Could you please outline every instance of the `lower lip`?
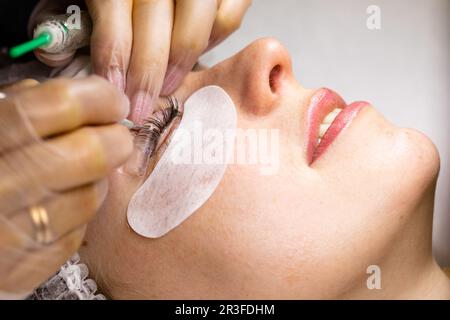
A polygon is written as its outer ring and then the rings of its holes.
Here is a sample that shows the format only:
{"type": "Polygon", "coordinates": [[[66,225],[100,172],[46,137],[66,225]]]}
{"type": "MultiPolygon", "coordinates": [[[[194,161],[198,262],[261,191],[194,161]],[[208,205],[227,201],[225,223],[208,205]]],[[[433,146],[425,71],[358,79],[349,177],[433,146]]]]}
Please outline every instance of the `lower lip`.
{"type": "Polygon", "coordinates": [[[330,90],[326,89],[322,89],[314,96],[319,96],[319,99],[312,99],[310,108],[309,130],[308,134],[309,138],[307,150],[307,155],[308,163],[310,164],[314,163],[317,159],[325,153],[328,148],[335,140],[341,132],[349,126],[363,108],[369,105],[369,103],[363,101],[357,102],[347,105],[343,99],[338,95],[330,90]],[[318,129],[324,116],[336,108],[341,108],[342,110],[333,122],[323,137],[319,145],[317,145],[318,133],[318,129]]]}
{"type": "Polygon", "coordinates": [[[327,131],[323,137],[320,144],[316,147],[313,154],[311,163],[318,159],[328,148],[343,130],[350,125],[352,121],[356,118],[357,114],[369,103],[365,102],[356,102],[346,107],[338,116],[327,131]]]}

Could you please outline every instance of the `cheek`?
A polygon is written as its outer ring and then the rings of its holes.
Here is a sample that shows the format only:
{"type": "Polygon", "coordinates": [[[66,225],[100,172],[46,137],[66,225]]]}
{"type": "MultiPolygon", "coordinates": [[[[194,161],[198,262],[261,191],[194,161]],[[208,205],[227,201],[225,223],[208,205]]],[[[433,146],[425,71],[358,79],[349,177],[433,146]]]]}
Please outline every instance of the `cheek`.
{"type": "MultiPolygon", "coordinates": [[[[300,177],[294,177],[292,170],[281,170],[276,176],[261,176],[255,168],[244,168],[235,166],[230,169],[218,189],[205,205],[182,227],[187,232],[192,232],[203,237],[196,244],[196,248],[190,248],[186,251],[194,252],[202,258],[198,261],[209,261],[202,273],[219,274],[225,290],[241,290],[240,295],[247,290],[263,290],[262,285],[273,290],[281,289],[286,293],[288,288],[298,284],[300,274],[308,268],[308,259],[313,256],[314,241],[312,237],[316,233],[308,227],[309,223],[303,223],[313,210],[308,205],[308,199],[312,195],[302,191],[308,184],[295,182],[300,177]],[[208,268],[211,264],[219,266],[216,270],[208,268]]],[[[186,239],[192,239],[191,235],[185,234],[186,239]]],[[[261,297],[261,292],[253,293],[261,297]]],[[[316,223],[314,229],[321,225],[316,223]]],[[[190,240],[186,243],[193,244],[190,240]]]]}

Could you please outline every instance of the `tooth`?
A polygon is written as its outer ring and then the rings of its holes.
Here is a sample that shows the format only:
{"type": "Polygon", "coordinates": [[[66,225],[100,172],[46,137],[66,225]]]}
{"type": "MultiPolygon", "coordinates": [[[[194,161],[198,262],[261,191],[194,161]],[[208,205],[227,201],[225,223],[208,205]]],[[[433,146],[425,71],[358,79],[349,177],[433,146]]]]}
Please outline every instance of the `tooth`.
{"type": "Polygon", "coordinates": [[[342,109],[337,108],[335,109],[325,117],[322,123],[323,124],[331,124],[342,110],[342,109]]]}
{"type": "Polygon", "coordinates": [[[342,110],[343,109],[337,108],[336,108],[326,116],[320,125],[319,132],[318,140],[317,144],[321,144],[320,143],[326,132],[330,127],[332,123],[337,117],[342,110]]]}
{"type": "Polygon", "coordinates": [[[323,138],[323,137],[328,129],[329,129],[330,125],[331,124],[321,124],[320,127],[319,134],[319,138],[323,138]]]}

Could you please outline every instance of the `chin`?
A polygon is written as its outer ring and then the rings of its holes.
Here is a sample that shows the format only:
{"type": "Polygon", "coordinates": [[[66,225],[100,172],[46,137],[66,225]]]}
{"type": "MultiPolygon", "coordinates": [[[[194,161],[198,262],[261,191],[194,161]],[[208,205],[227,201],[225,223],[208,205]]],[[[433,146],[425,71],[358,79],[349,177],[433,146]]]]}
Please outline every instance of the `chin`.
{"type": "Polygon", "coordinates": [[[409,182],[414,190],[427,190],[435,187],[440,168],[440,158],[439,153],[435,145],[428,136],[419,131],[412,129],[400,129],[397,139],[397,142],[401,147],[404,153],[405,154],[401,157],[403,164],[406,168],[408,175],[405,179],[410,180],[409,182]]]}
{"type": "Polygon", "coordinates": [[[410,216],[419,211],[419,208],[425,206],[429,209],[427,215],[432,217],[435,189],[440,166],[440,158],[437,149],[432,141],[424,134],[416,130],[410,129],[401,128],[393,130],[392,138],[393,144],[389,151],[395,150],[390,156],[386,156],[390,160],[389,168],[385,168],[388,173],[384,179],[389,179],[389,175],[394,178],[385,193],[389,199],[387,202],[387,211],[394,212],[401,216],[410,216]]]}

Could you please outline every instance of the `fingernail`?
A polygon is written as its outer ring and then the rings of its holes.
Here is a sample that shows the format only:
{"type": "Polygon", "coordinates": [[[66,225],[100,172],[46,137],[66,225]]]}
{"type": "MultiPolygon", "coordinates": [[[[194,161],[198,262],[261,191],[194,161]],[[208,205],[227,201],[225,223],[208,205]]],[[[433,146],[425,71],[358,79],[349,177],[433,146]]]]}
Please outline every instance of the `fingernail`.
{"type": "Polygon", "coordinates": [[[144,91],[138,91],[133,97],[131,103],[131,113],[130,117],[132,121],[133,121],[137,124],[142,124],[143,122],[152,110],[153,106],[153,97],[144,91]]]}
{"type": "Polygon", "coordinates": [[[107,73],[107,79],[115,86],[121,91],[119,92],[124,92],[125,90],[125,79],[122,72],[117,67],[113,67],[109,69],[107,73]]]}
{"type": "Polygon", "coordinates": [[[162,95],[166,96],[172,93],[179,86],[184,74],[182,69],[176,66],[169,66],[167,70],[165,79],[162,91],[162,95]]]}
{"type": "Polygon", "coordinates": [[[135,146],[134,150],[132,154],[125,164],[120,169],[120,173],[140,177],[144,176],[147,170],[150,159],[150,156],[141,148],[135,146]]]}
{"type": "Polygon", "coordinates": [[[124,94],[123,95],[123,99],[124,113],[123,117],[124,119],[128,117],[130,113],[131,106],[130,105],[130,101],[128,97],[124,94]]]}
{"type": "Polygon", "coordinates": [[[107,178],[103,179],[95,185],[96,197],[97,203],[99,208],[106,198],[108,191],[109,187],[107,178]]]}

